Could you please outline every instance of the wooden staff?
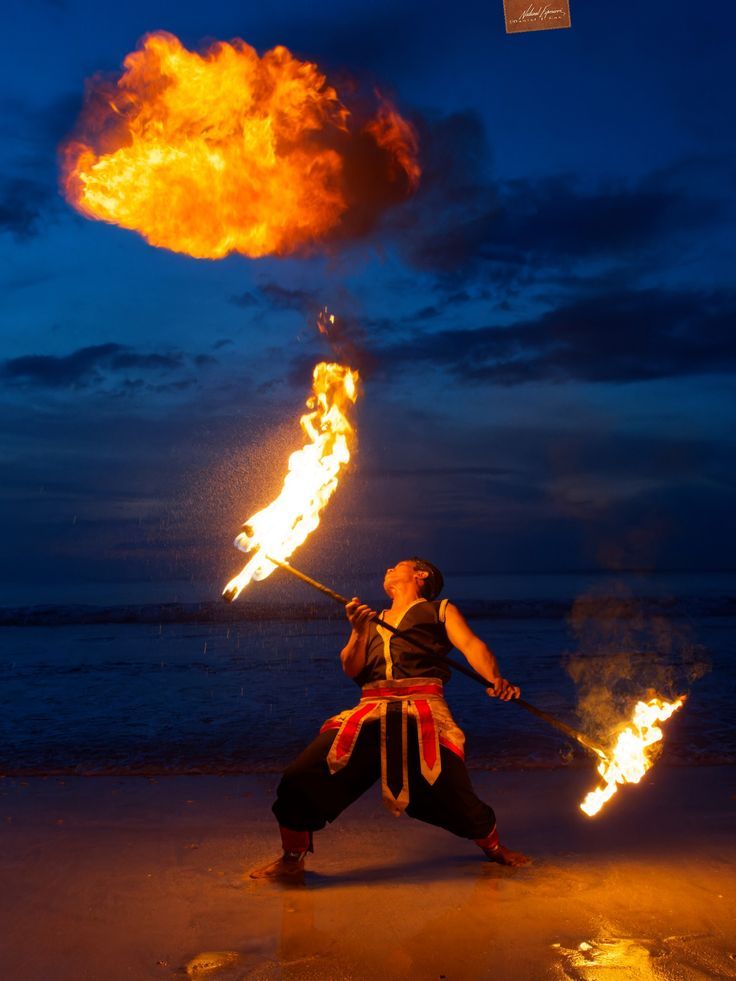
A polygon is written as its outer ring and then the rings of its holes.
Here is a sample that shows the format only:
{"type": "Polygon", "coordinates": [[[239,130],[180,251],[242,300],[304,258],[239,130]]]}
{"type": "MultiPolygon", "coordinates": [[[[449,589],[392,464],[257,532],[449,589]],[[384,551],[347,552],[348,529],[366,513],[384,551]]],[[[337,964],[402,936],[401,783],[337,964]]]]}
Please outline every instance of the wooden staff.
{"type": "MultiPolygon", "coordinates": [[[[406,639],[412,646],[435,659],[438,664],[444,664],[487,688],[494,688],[494,685],[471,668],[448,657],[439,657],[435,651],[410,635],[375,615],[371,620],[395,635],[406,639]]],[[[587,736],[560,720],[520,698],[510,700],[517,705],[544,721],[577,742],[598,758],[607,757],[607,753],[587,736]]],[[[351,601],[347,598],[286,563],[269,556],[264,556],[272,563],[344,607],[351,601]]]]}

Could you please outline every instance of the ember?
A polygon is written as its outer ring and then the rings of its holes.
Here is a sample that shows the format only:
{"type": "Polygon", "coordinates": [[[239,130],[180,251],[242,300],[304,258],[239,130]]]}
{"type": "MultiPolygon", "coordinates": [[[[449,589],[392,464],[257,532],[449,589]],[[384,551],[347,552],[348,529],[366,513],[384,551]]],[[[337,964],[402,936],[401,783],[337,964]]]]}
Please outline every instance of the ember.
{"type": "Polygon", "coordinates": [[[62,186],[66,198],[81,214],[139,232],[150,244],[201,258],[217,259],[236,251],[251,257],[289,254],[320,242],[330,233],[350,233],[350,208],[366,211],[365,190],[369,186],[373,213],[411,193],[419,178],[416,138],[412,127],[381,98],[372,119],[358,123],[315,64],[298,60],[282,45],[260,56],[245,41],[216,42],[201,53],[188,51],[172,33],[148,33],[140,47],[125,58],[123,73],[114,81],[97,76],[88,83],[85,104],[74,134],[61,146],[62,186]],[[357,159],[372,161],[356,180],[357,159]]]}
{"type": "Polygon", "coordinates": [[[666,702],[658,698],[653,698],[648,702],[639,701],[635,706],[632,719],[618,734],[614,745],[598,766],[598,771],[604,781],[604,785],[588,793],[580,807],[588,816],[594,816],[616,793],[619,785],[626,783],[638,783],[654,762],[651,747],[662,740],[662,731],[656,723],[665,721],[684,704],[684,695],[672,702],[666,702]]]}
{"type": "Polygon", "coordinates": [[[310,442],[289,457],[287,474],[280,495],[265,508],[247,519],[235,541],[235,546],[244,552],[256,552],[239,575],[230,581],[223,592],[225,600],[234,601],[248,582],[265,579],[276,567],[266,556],[282,561],[288,558],[319,524],[321,513],[337,487],[339,475],[350,459],[350,445],[354,431],[348,419],[349,408],[357,399],[358,373],[340,364],[322,362],[315,366],[313,377],[313,394],[306,403],[310,411],[301,417],[300,424],[310,442]]]}

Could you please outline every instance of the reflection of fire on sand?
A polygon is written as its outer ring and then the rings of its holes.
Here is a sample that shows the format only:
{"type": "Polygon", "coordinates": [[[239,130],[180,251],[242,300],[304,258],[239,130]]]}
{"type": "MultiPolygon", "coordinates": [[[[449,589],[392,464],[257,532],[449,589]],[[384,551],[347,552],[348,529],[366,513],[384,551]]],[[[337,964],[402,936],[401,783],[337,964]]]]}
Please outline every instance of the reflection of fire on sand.
{"type": "Polygon", "coordinates": [[[0,782],[4,848],[0,849],[0,920],[3,930],[3,978],[27,981],[186,977],[185,966],[193,962],[191,975],[224,979],[439,978],[547,979],[597,981],[607,977],[647,981],[733,977],[736,951],[732,766],[655,767],[649,792],[621,798],[604,823],[589,820],[572,805],[585,788],[586,775],[575,769],[473,772],[479,796],[504,801],[504,821],[521,841],[534,841],[535,864],[522,872],[475,860],[464,842],[421,822],[396,821],[390,835],[372,794],[361,797],[347,819],[325,830],[318,870],[308,872],[305,889],[268,889],[237,871],[258,862],[271,846],[272,829],[265,819],[274,784],[270,774],[170,776],[161,779],[90,777],[7,779],[0,782]],[[235,965],[213,974],[194,974],[194,967],[213,960],[202,952],[225,952],[235,965]],[[364,911],[377,911],[385,928],[369,929],[364,911]]]}

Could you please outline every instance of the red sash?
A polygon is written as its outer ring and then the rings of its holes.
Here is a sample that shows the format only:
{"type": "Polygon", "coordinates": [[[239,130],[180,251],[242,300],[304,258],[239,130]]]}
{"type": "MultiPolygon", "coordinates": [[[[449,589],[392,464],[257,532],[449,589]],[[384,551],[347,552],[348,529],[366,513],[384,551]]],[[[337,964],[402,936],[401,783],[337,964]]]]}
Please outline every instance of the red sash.
{"type": "Polygon", "coordinates": [[[405,810],[409,802],[407,723],[410,716],[416,720],[421,774],[432,786],[441,772],[441,745],[463,758],[464,736],[452,719],[443,696],[443,683],[437,679],[410,678],[378,681],[364,686],[359,705],[326,721],[321,729],[322,733],[334,728],[338,731],[326,760],[332,774],[347,765],[365,721],[381,721],[381,755],[382,797],[389,810],[398,816],[405,810]]]}

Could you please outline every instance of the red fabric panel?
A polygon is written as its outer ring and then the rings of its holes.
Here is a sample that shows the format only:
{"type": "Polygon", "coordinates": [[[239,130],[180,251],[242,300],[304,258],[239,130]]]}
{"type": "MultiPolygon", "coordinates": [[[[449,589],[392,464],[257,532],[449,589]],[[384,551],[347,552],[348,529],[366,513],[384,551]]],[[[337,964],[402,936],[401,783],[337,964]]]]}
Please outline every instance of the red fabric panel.
{"type": "Polygon", "coordinates": [[[440,745],[457,755],[460,759],[464,760],[464,752],[461,748],[454,744],[444,737],[440,736],[439,741],[440,745]]]}
{"type": "Polygon", "coordinates": [[[362,699],[370,698],[380,700],[394,699],[400,697],[408,697],[416,695],[434,696],[441,696],[443,692],[443,686],[439,683],[433,684],[421,684],[403,687],[389,688],[364,688],[362,692],[362,699]]]}
{"type": "Polygon", "coordinates": [[[282,845],[285,851],[294,852],[306,852],[311,849],[311,832],[307,831],[298,831],[280,826],[280,830],[282,845]]]}
{"type": "Polygon", "coordinates": [[[338,760],[343,756],[350,752],[355,734],[363,717],[373,710],[373,704],[360,705],[355,711],[353,711],[345,723],[341,733],[338,737],[335,749],[335,759],[338,760]]]}
{"type": "Polygon", "coordinates": [[[414,704],[419,718],[419,731],[421,748],[422,754],[427,765],[431,770],[434,766],[437,758],[435,739],[435,725],[433,716],[430,708],[426,700],[415,700],[414,704]]]}

